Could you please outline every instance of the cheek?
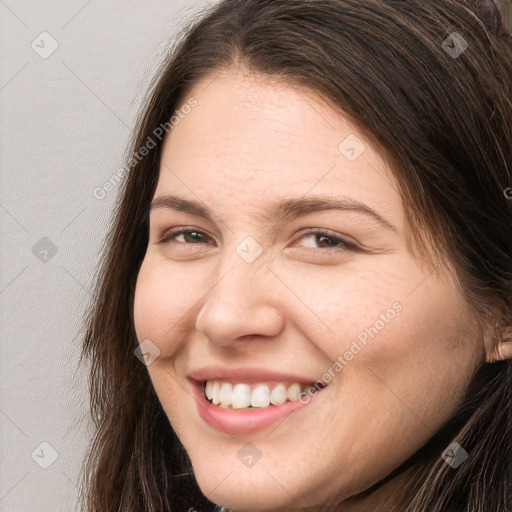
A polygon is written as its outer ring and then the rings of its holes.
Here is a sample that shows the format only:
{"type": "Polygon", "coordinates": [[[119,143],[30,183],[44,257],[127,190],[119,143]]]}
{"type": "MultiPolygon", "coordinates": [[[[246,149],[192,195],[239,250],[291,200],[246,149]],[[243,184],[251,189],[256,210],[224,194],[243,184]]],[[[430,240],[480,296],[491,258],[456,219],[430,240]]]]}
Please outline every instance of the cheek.
{"type": "Polygon", "coordinates": [[[307,298],[307,307],[317,315],[316,330],[298,315],[292,316],[297,323],[334,363],[327,369],[321,379],[338,388],[341,396],[363,398],[357,403],[366,411],[368,423],[377,416],[392,429],[397,428],[412,440],[417,429],[432,433],[451,415],[461,399],[479,360],[478,330],[453,283],[423,276],[414,265],[402,263],[393,266],[393,272],[380,267],[362,272],[345,265],[343,272],[322,270],[301,278],[291,273],[287,276],[297,296],[307,298]]]}
{"type": "Polygon", "coordinates": [[[134,298],[133,313],[135,330],[139,341],[146,338],[155,339],[155,331],[154,327],[159,324],[160,311],[154,308],[161,302],[161,296],[162,290],[155,287],[153,276],[148,271],[147,265],[144,260],[137,277],[134,298]]]}
{"type": "Polygon", "coordinates": [[[137,279],[134,297],[134,325],[138,340],[148,338],[158,345],[162,352],[162,356],[168,356],[168,351],[173,351],[175,347],[169,343],[168,333],[179,320],[189,310],[193,303],[194,283],[191,284],[187,274],[172,272],[169,266],[147,258],[142,263],[137,279]],[[166,340],[165,345],[162,340],[166,340]]]}
{"type": "Polygon", "coordinates": [[[333,361],[346,352],[353,350],[347,356],[350,360],[373,340],[382,335],[403,313],[404,297],[411,287],[409,281],[414,269],[406,268],[405,272],[389,271],[389,267],[404,269],[404,264],[380,264],[370,259],[364,262],[362,258],[338,266],[318,266],[306,272],[302,266],[282,265],[274,270],[286,285],[286,289],[277,282],[276,293],[280,293],[281,305],[289,315],[293,327],[303,332],[323,352],[333,361]]]}
{"type": "MultiPolygon", "coordinates": [[[[379,310],[375,311],[373,318],[358,335],[347,339],[355,340],[361,349],[343,369],[344,385],[347,393],[363,392],[368,399],[370,414],[394,425],[399,417],[403,435],[410,435],[417,428],[425,434],[433,433],[452,415],[463,396],[469,381],[478,363],[478,337],[469,314],[452,288],[429,283],[406,296],[394,295],[402,308],[387,321],[377,321],[379,310]],[[360,333],[364,334],[364,343],[359,342],[360,333]]],[[[349,348],[350,342],[346,342],[344,347],[349,348]]]]}

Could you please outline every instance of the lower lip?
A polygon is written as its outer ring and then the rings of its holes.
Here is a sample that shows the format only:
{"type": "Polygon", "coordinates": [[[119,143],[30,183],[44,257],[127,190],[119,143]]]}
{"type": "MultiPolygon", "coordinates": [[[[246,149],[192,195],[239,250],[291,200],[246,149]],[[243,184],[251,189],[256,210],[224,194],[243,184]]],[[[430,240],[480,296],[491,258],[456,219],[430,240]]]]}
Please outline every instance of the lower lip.
{"type": "Polygon", "coordinates": [[[287,402],[279,406],[270,406],[267,408],[257,408],[246,410],[227,409],[211,404],[205,397],[202,384],[196,382],[192,382],[193,392],[199,415],[208,425],[217,430],[234,436],[254,433],[262,430],[284,420],[288,416],[299,410],[304,408],[316,401],[321,393],[325,388],[309,396],[310,400],[306,404],[299,401],[287,402]]]}

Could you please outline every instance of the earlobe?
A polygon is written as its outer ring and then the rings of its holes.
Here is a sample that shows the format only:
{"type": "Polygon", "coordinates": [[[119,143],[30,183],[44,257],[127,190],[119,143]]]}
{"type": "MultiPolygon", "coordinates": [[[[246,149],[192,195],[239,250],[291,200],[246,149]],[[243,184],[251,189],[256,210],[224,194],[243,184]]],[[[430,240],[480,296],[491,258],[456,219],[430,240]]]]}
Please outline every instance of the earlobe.
{"type": "Polygon", "coordinates": [[[499,354],[498,352],[499,359],[512,359],[512,341],[508,341],[510,342],[505,342],[501,344],[501,345],[498,349],[499,354]]]}
{"type": "Polygon", "coordinates": [[[487,346],[491,346],[489,350],[486,350],[486,362],[492,363],[499,360],[512,359],[512,325],[507,325],[504,321],[494,323],[493,335],[487,346]]]}
{"type": "Polygon", "coordinates": [[[506,342],[508,343],[503,343],[496,347],[491,354],[488,354],[486,358],[486,362],[491,363],[501,360],[512,359],[512,342],[506,342]]]}

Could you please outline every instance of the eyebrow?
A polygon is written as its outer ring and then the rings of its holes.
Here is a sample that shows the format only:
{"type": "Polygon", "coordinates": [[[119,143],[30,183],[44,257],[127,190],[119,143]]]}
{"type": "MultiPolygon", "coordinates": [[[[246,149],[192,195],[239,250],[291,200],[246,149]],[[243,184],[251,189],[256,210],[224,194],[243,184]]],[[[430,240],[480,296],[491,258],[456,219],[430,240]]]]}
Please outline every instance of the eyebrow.
{"type": "MultiPolygon", "coordinates": [[[[343,198],[321,195],[323,196],[305,196],[283,200],[276,203],[265,204],[263,208],[264,213],[258,215],[259,220],[265,223],[277,220],[282,221],[288,221],[312,213],[329,210],[350,211],[356,212],[372,218],[383,226],[398,233],[398,229],[378,212],[362,202],[348,198],[343,198]]],[[[166,195],[155,198],[152,202],[149,210],[166,209],[178,211],[198,216],[213,223],[213,215],[210,209],[198,202],[185,199],[172,195],[166,195]]]]}

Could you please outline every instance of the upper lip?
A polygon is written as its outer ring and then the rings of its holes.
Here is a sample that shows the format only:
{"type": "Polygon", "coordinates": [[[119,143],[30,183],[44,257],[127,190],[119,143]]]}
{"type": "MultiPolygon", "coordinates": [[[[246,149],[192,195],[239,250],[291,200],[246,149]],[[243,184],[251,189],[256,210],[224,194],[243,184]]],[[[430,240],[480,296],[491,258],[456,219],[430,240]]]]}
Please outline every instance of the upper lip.
{"type": "Polygon", "coordinates": [[[315,383],[318,379],[292,374],[287,374],[282,372],[271,370],[267,368],[249,367],[239,367],[229,368],[217,366],[209,366],[196,369],[188,373],[188,378],[195,381],[202,383],[215,380],[234,381],[246,383],[253,383],[269,381],[285,381],[296,382],[302,384],[310,384],[315,383]]]}

